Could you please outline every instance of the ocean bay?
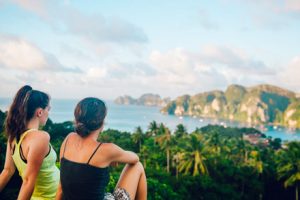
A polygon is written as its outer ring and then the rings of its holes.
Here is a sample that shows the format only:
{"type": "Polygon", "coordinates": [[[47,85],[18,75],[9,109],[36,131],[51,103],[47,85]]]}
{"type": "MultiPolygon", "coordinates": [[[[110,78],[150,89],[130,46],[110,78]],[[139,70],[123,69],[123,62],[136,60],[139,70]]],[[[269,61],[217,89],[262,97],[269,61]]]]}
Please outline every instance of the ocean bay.
{"type": "MultiPolygon", "coordinates": [[[[123,131],[133,132],[136,127],[140,126],[144,132],[146,131],[150,122],[154,120],[158,123],[163,123],[173,131],[178,124],[183,124],[187,128],[188,132],[192,132],[194,130],[198,127],[202,127],[211,124],[216,124],[225,126],[230,127],[246,127],[246,125],[238,123],[227,122],[223,120],[210,119],[195,117],[185,117],[187,116],[180,117],[172,115],[164,115],[159,112],[160,108],[156,107],[152,107],[137,105],[120,105],[116,104],[112,101],[107,100],[106,102],[108,110],[107,118],[105,122],[105,129],[115,129],[123,131]]],[[[73,99],[51,99],[51,110],[49,116],[52,121],[56,123],[60,123],[66,121],[72,121],[74,117],[73,115],[73,111],[78,101],[79,100],[73,99]]],[[[262,132],[268,136],[270,136],[273,138],[279,138],[283,140],[300,140],[300,130],[296,130],[292,131],[282,127],[270,126],[264,126],[262,132]]],[[[12,99],[6,98],[0,98],[0,108],[2,111],[6,111],[11,103],[12,99]]]]}

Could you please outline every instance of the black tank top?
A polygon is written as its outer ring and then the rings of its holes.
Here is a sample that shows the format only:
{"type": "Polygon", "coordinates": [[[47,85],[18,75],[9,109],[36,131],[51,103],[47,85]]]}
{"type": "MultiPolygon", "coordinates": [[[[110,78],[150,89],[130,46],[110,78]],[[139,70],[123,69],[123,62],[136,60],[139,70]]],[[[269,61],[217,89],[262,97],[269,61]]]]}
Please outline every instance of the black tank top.
{"type": "Polygon", "coordinates": [[[64,157],[64,153],[66,148],[67,138],[63,154],[61,161],[61,167],[60,171],[61,183],[63,195],[63,200],[103,200],[106,187],[109,181],[109,167],[102,168],[93,166],[89,164],[90,161],[102,143],[99,144],[93,153],[90,157],[87,163],[80,163],[69,160],[64,157]]]}

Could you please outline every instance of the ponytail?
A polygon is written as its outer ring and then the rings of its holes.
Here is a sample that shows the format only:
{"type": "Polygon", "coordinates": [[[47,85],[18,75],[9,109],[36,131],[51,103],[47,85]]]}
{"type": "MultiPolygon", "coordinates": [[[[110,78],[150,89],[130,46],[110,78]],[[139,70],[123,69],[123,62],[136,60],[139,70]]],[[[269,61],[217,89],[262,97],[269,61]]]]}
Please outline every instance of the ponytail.
{"type": "Polygon", "coordinates": [[[27,85],[26,85],[19,89],[19,90],[14,98],[13,102],[10,107],[7,116],[5,123],[5,131],[6,135],[9,139],[10,144],[12,142],[14,138],[20,139],[20,134],[17,134],[25,130],[26,126],[25,119],[25,115],[24,111],[27,110],[24,108],[25,104],[24,100],[26,96],[30,96],[28,94],[31,90],[32,92],[32,87],[27,85]]]}
{"type": "Polygon", "coordinates": [[[19,142],[22,133],[26,131],[28,122],[34,115],[36,109],[40,107],[44,109],[49,103],[49,96],[41,91],[33,90],[31,86],[26,85],[19,89],[19,90],[14,98],[13,102],[10,107],[5,122],[5,132],[10,144],[15,139],[19,142]]]}

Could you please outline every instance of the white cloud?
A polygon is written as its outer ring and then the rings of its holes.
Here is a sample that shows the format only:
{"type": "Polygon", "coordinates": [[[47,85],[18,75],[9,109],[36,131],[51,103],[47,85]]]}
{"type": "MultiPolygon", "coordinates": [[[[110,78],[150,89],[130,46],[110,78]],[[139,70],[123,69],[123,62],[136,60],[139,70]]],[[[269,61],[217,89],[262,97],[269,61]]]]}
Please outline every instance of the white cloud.
{"type": "Polygon", "coordinates": [[[0,6],[3,5],[10,4],[14,4],[30,12],[36,13],[39,17],[46,19],[49,18],[48,11],[49,7],[51,6],[54,1],[40,0],[39,1],[33,0],[0,0],[0,6]]]}
{"type": "Polygon", "coordinates": [[[285,0],[285,10],[287,11],[300,12],[300,1],[298,0],[285,0]]]}
{"type": "Polygon", "coordinates": [[[203,52],[200,56],[203,60],[206,63],[212,65],[220,65],[226,68],[227,69],[232,69],[237,72],[240,73],[244,73],[258,75],[271,75],[275,73],[274,70],[266,66],[266,64],[261,60],[260,60],[253,58],[241,49],[237,48],[222,46],[217,46],[211,45],[205,47],[203,52]]]}
{"type": "Polygon", "coordinates": [[[250,17],[250,24],[247,23],[247,20],[243,20],[244,26],[242,29],[243,30],[247,29],[249,31],[254,29],[274,31],[286,31],[290,27],[296,24],[300,16],[300,0],[227,0],[225,1],[234,5],[235,7],[237,2],[244,11],[245,15],[244,13],[243,17],[250,17]]]}
{"type": "Polygon", "coordinates": [[[176,95],[175,92],[178,94],[195,93],[209,89],[223,88],[223,86],[227,85],[227,79],[224,74],[220,73],[220,70],[216,70],[214,66],[206,64],[202,57],[199,53],[191,52],[181,48],[176,48],[163,53],[159,51],[153,51],[150,55],[150,63],[154,66],[157,71],[157,74],[153,80],[154,85],[161,85],[158,87],[163,87],[172,96],[176,95]]]}
{"type": "Polygon", "coordinates": [[[280,82],[280,84],[282,84],[291,89],[295,91],[300,92],[300,83],[299,79],[300,71],[300,55],[296,56],[287,64],[287,66],[282,69],[278,74],[278,78],[280,82]]]}
{"type": "Polygon", "coordinates": [[[76,10],[67,9],[62,16],[63,16],[62,20],[68,31],[74,35],[78,35],[91,41],[96,42],[110,42],[122,44],[123,43],[143,43],[147,42],[147,37],[142,29],[132,24],[118,18],[114,17],[105,17],[99,14],[89,15],[84,14],[76,10]]]}
{"type": "Polygon", "coordinates": [[[267,67],[262,61],[251,58],[246,53],[239,49],[235,48],[223,47],[210,45],[205,47],[202,52],[191,52],[184,49],[177,48],[164,53],[157,51],[153,51],[150,56],[150,61],[152,65],[156,67],[157,73],[165,77],[165,78],[169,83],[184,84],[189,85],[198,84],[204,80],[206,81],[202,83],[209,82],[217,86],[226,82],[234,82],[242,80],[246,77],[250,76],[254,79],[257,79],[257,77],[268,76],[275,74],[273,70],[267,67]]]}
{"type": "Polygon", "coordinates": [[[9,68],[21,69],[26,70],[41,69],[46,67],[47,66],[47,62],[44,55],[43,54],[38,48],[26,41],[18,38],[0,36],[0,65],[9,68]]]}
{"type": "Polygon", "coordinates": [[[54,38],[60,37],[72,42],[82,49],[83,49],[84,53],[90,57],[100,59],[108,59],[117,56],[132,58],[141,57],[145,51],[145,46],[148,42],[148,37],[145,33],[142,28],[117,16],[105,16],[98,12],[94,13],[86,13],[78,9],[71,5],[71,2],[64,2],[55,0],[50,2],[45,0],[39,1],[36,5],[34,0],[30,0],[24,1],[20,0],[16,0],[12,2],[4,2],[7,4],[12,3],[40,18],[53,33],[54,38]]]}
{"type": "Polygon", "coordinates": [[[86,50],[88,50],[90,55],[94,55],[104,57],[109,57],[117,55],[132,57],[140,57],[145,49],[144,45],[148,43],[148,38],[143,29],[127,21],[117,17],[105,17],[99,13],[95,14],[86,14],[74,9],[70,7],[64,7],[64,10],[58,10],[59,18],[59,23],[51,23],[51,25],[54,29],[59,31],[66,36],[69,37],[77,38],[86,50]]]}
{"type": "Polygon", "coordinates": [[[80,72],[80,68],[68,68],[63,66],[57,59],[53,54],[43,52],[42,50],[32,43],[24,39],[13,36],[4,35],[0,35],[0,67],[11,69],[15,69],[28,71],[37,70],[46,70],[63,71],[67,71],[80,72]]]}
{"type": "Polygon", "coordinates": [[[154,76],[156,73],[156,71],[152,66],[147,63],[143,62],[120,62],[114,61],[114,62],[107,65],[107,68],[109,73],[109,77],[111,78],[124,79],[128,79],[132,77],[143,77],[154,76]]]}
{"type": "Polygon", "coordinates": [[[192,52],[182,48],[176,48],[170,50],[165,53],[161,52],[157,50],[152,52],[150,55],[150,63],[155,66],[158,72],[162,73],[171,74],[169,73],[176,74],[182,77],[182,74],[198,72],[200,73],[204,72],[208,72],[212,69],[202,57],[199,52],[192,52]]]}
{"type": "Polygon", "coordinates": [[[86,75],[87,78],[92,78],[92,79],[96,78],[96,79],[105,77],[107,73],[106,69],[105,68],[101,68],[91,67],[93,68],[89,68],[86,75]]]}
{"type": "MultiPolygon", "coordinates": [[[[269,12],[270,11],[278,13],[283,13],[283,12],[287,13],[298,12],[300,11],[300,1],[298,0],[247,0],[247,2],[253,5],[257,8],[267,8],[269,12]]],[[[235,2],[238,1],[243,3],[246,1],[242,0],[234,0],[235,2]]],[[[228,0],[231,1],[233,0],[228,0]]]]}
{"type": "Polygon", "coordinates": [[[177,48],[167,51],[169,52],[163,53],[159,51],[153,51],[150,55],[150,63],[154,66],[157,71],[158,76],[157,78],[162,80],[159,82],[164,82],[169,85],[172,84],[180,85],[183,84],[191,84],[195,82],[196,81],[196,77],[194,73],[193,73],[195,65],[193,64],[191,59],[189,53],[183,49],[179,48],[177,48]]]}
{"type": "Polygon", "coordinates": [[[300,84],[299,80],[300,68],[300,56],[294,57],[290,63],[280,69],[268,67],[262,60],[254,59],[241,49],[231,47],[207,46],[201,51],[197,52],[192,52],[181,48],[177,48],[164,52],[156,50],[151,53],[149,57],[150,64],[154,67],[157,72],[155,76],[148,78],[146,82],[151,84],[152,88],[160,88],[160,91],[165,91],[161,94],[168,94],[172,96],[176,96],[187,93],[190,94],[216,89],[224,89],[230,84],[234,83],[249,86],[266,83],[277,85],[298,92],[300,91],[300,84]]]}
{"type": "Polygon", "coordinates": [[[20,5],[20,6],[25,8],[25,9],[38,13],[40,15],[41,15],[45,14],[47,9],[46,8],[47,0],[41,0],[37,1],[33,0],[14,0],[10,1],[13,2],[20,5]]]}
{"type": "MultiPolygon", "coordinates": [[[[258,66],[250,67],[251,60],[243,50],[225,47],[220,48],[211,46],[210,48],[204,48],[203,51],[193,52],[180,48],[172,49],[166,52],[154,51],[150,54],[148,62],[142,63],[138,62],[132,63],[113,62],[107,63],[100,63],[97,65],[86,66],[86,70],[81,73],[72,73],[69,77],[64,71],[44,73],[40,70],[29,71],[13,73],[6,73],[7,77],[3,79],[3,85],[10,85],[9,80],[14,80],[15,84],[21,85],[26,83],[47,91],[55,97],[66,98],[80,98],[86,96],[97,95],[108,99],[112,99],[119,95],[126,94],[137,96],[147,92],[158,93],[164,96],[171,96],[172,98],[184,94],[195,94],[200,92],[218,89],[224,89],[230,84],[235,83],[249,86],[264,83],[269,83],[285,87],[298,92],[300,87],[297,75],[300,74],[300,56],[296,56],[289,64],[276,74],[275,72],[270,74],[260,70],[258,66]],[[249,63],[241,70],[238,65],[231,66],[230,63],[244,63],[249,63]],[[239,62],[234,61],[235,59],[239,62]]],[[[9,91],[3,90],[5,94],[9,91]]],[[[0,68],[2,71],[6,68],[0,68]]]]}
{"type": "Polygon", "coordinates": [[[22,8],[30,12],[35,14],[43,19],[47,23],[52,26],[55,31],[59,31],[62,33],[68,33],[72,35],[76,35],[92,43],[103,43],[108,42],[115,43],[120,45],[133,44],[145,43],[149,40],[146,35],[141,28],[133,24],[121,19],[117,17],[105,17],[100,14],[86,14],[78,10],[71,6],[69,2],[54,1],[40,0],[41,1],[29,0],[13,0],[12,2],[6,1],[2,3],[13,3],[22,8]]]}

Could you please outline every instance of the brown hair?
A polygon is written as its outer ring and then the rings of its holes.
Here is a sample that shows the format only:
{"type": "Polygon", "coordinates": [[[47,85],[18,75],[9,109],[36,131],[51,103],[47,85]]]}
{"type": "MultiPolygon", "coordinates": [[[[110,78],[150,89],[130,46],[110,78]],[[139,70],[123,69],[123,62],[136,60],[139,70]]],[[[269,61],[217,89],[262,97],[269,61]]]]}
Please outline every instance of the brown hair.
{"type": "Polygon", "coordinates": [[[101,100],[97,98],[92,97],[88,97],[80,101],[77,105],[74,112],[75,120],[75,130],[81,137],[85,137],[89,135],[91,131],[93,131],[99,129],[103,125],[105,117],[106,117],[107,109],[105,103],[101,100]]]}
{"type": "Polygon", "coordinates": [[[29,120],[33,117],[35,112],[37,108],[42,108],[42,109],[46,108],[49,104],[50,97],[45,93],[37,90],[33,90],[31,86],[26,85],[20,88],[15,97],[9,109],[5,123],[5,131],[10,143],[15,139],[19,140],[21,135],[26,131],[26,127],[29,120]]]}

